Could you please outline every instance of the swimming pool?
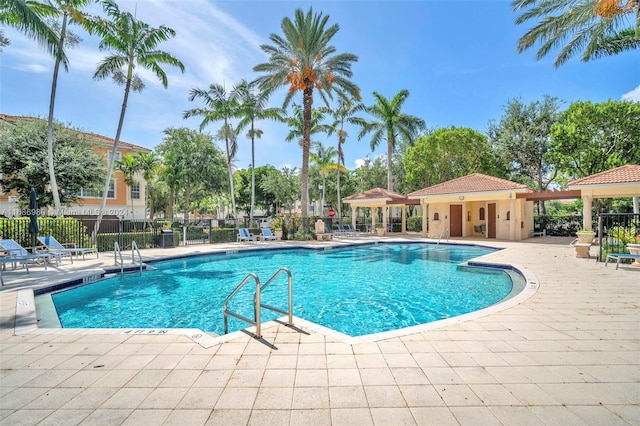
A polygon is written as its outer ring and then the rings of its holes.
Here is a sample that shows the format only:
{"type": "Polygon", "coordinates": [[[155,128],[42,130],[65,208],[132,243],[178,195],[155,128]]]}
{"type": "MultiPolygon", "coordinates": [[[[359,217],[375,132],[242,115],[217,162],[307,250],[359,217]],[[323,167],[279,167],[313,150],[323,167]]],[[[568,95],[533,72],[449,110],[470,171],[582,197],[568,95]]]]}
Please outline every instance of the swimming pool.
{"type": "MultiPolygon", "coordinates": [[[[293,278],[293,315],[352,336],[359,336],[422,324],[475,311],[497,303],[509,295],[513,287],[512,277],[504,270],[466,267],[457,265],[494,250],[481,247],[422,244],[375,244],[371,245],[327,250],[281,249],[206,256],[155,263],[157,269],[137,274],[118,276],[52,294],[52,298],[63,328],[197,328],[223,334],[222,303],[228,295],[250,271],[256,273],[263,283],[281,267],[290,268],[293,278]]],[[[286,309],[287,297],[286,276],[282,275],[262,293],[262,302],[286,309]]],[[[252,318],[254,286],[248,285],[230,302],[229,309],[252,318]]],[[[246,323],[230,318],[230,331],[246,328],[246,323]]],[[[270,311],[262,310],[263,322],[282,315],[270,311]]]]}

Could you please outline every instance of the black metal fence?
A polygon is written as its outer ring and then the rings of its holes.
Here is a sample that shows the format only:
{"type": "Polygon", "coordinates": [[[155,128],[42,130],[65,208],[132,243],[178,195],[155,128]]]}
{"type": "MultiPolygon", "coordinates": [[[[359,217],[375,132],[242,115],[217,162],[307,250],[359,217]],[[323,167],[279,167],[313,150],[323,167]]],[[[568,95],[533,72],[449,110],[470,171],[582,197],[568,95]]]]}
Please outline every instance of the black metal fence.
{"type": "Polygon", "coordinates": [[[626,244],[640,243],[640,214],[629,213],[625,214],[620,213],[606,214],[603,213],[598,216],[597,234],[600,239],[600,251],[599,260],[604,260],[607,254],[618,253],[630,253],[626,244]]]}

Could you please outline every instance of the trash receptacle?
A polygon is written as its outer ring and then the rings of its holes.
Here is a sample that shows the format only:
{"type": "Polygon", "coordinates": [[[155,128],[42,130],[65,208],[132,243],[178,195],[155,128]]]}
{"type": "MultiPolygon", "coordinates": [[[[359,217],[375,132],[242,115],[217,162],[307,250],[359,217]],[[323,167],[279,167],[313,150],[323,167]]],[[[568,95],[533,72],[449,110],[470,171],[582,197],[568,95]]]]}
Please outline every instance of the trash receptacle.
{"type": "Polygon", "coordinates": [[[173,231],[171,230],[161,230],[160,239],[160,247],[163,248],[173,248],[174,246],[174,242],[173,231]]]}

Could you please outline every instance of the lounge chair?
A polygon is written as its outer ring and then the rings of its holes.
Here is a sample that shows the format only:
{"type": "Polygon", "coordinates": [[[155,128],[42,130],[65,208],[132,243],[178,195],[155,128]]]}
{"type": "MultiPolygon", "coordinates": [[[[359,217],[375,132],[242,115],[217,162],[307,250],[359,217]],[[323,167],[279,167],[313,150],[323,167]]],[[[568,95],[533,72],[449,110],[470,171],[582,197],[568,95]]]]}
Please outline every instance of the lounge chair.
{"type": "Polygon", "coordinates": [[[81,254],[84,260],[87,253],[95,253],[98,258],[98,252],[96,248],[87,248],[77,247],[75,243],[70,243],[71,247],[63,245],[59,242],[52,236],[42,236],[37,239],[46,247],[48,251],[55,253],[60,253],[60,256],[69,256],[72,264],[73,262],[73,255],[79,256],[81,254]]]}
{"type": "Polygon", "coordinates": [[[605,266],[607,266],[609,259],[616,260],[616,270],[617,270],[619,266],[622,259],[640,259],[640,255],[638,254],[632,254],[616,253],[614,254],[607,254],[605,261],[605,266]]]}
{"type": "Polygon", "coordinates": [[[256,236],[252,235],[247,228],[240,228],[239,231],[237,239],[238,242],[248,241],[252,241],[256,242],[257,240],[256,236]]]}
{"type": "Polygon", "coordinates": [[[338,224],[337,227],[338,228],[336,234],[347,236],[353,235],[348,231],[346,230],[342,224],[338,224]]]}
{"type": "Polygon", "coordinates": [[[273,234],[270,228],[262,228],[261,230],[261,234],[260,239],[265,240],[277,240],[277,237],[274,235],[273,234]]]}
{"type": "Polygon", "coordinates": [[[46,271],[47,264],[52,258],[56,260],[56,264],[60,258],[60,253],[30,253],[23,247],[12,239],[4,239],[0,241],[0,249],[4,250],[7,253],[9,258],[14,261],[26,264],[26,262],[42,262],[46,271]]]}
{"type": "Polygon", "coordinates": [[[356,235],[360,233],[353,225],[349,223],[347,226],[347,232],[348,232],[355,236],[356,235]]]}

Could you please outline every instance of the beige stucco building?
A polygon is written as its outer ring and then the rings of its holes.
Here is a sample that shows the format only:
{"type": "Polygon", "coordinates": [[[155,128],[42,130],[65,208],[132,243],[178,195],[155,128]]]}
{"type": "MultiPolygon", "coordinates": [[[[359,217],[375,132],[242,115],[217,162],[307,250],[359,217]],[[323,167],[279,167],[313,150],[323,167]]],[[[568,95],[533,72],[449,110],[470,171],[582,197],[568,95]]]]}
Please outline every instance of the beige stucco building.
{"type": "Polygon", "coordinates": [[[417,199],[427,214],[423,214],[423,235],[431,238],[481,236],[491,239],[520,240],[528,238],[533,230],[533,202],[516,195],[533,192],[524,185],[482,174],[475,173],[407,194],[409,199],[417,199]]]}

